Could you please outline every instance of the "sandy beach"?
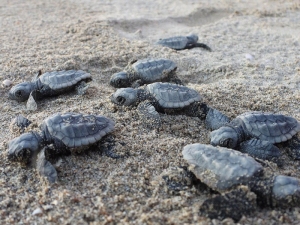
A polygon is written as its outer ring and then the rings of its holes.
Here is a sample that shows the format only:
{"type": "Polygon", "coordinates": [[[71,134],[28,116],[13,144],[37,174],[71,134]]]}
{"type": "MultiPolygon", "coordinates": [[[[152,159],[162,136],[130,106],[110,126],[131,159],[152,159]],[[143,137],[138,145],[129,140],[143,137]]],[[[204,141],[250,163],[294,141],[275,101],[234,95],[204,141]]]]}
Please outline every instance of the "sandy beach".
{"type": "MultiPolygon", "coordinates": [[[[7,99],[10,87],[0,86],[0,150],[1,154],[0,171],[0,224],[234,224],[230,217],[222,221],[199,216],[199,207],[205,200],[216,195],[207,188],[198,189],[194,186],[175,194],[168,191],[166,183],[162,177],[180,166],[188,166],[181,153],[184,146],[193,143],[209,144],[209,132],[200,118],[160,114],[163,126],[159,131],[144,129],[136,111],[112,105],[109,97],[115,90],[108,83],[112,74],[121,71],[132,59],[155,58],[167,58],[177,63],[177,75],[187,86],[198,91],[206,103],[232,118],[247,111],[260,111],[280,113],[294,117],[300,122],[300,37],[300,0],[227,0],[217,1],[175,0],[157,1],[94,0],[40,1],[0,0],[0,85],[7,78],[15,84],[25,81],[30,81],[39,70],[43,72],[58,70],[80,69],[88,72],[94,77],[85,95],[80,96],[72,92],[38,101],[38,111],[31,112],[26,109],[26,104],[7,99]],[[71,112],[108,116],[116,122],[113,134],[117,144],[115,151],[120,154],[130,154],[127,158],[115,160],[107,157],[95,149],[63,158],[58,168],[58,183],[51,185],[41,179],[34,168],[27,168],[7,160],[7,142],[18,135],[9,129],[12,118],[21,113],[34,123],[27,130],[37,129],[45,118],[57,112],[71,112]],[[192,33],[198,34],[199,40],[212,48],[212,53],[200,48],[178,51],[154,44],[158,39],[192,33]]],[[[259,208],[255,213],[242,217],[238,224],[298,224],[300,219],[300,207],[290,209],[270,208],[259,208]]],[[[275,174],[289,175],[300,179],[300,162],[289,158],[285,147],[281,147],[284,166],[280,168],[271,163],[272,167],[265,168],[275,174]]]]}

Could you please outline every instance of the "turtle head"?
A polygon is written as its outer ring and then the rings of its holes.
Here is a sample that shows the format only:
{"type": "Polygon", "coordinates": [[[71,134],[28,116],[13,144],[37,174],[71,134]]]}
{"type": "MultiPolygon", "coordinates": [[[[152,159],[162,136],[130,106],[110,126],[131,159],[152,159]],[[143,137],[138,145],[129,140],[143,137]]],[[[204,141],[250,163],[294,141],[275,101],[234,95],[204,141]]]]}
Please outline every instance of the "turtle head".
{"type": "Polygon", "coordinates": [[[41,142],[37,136],[34,132],[30,132],[32,133],[26,133],[16,138],[15,138],[8,143],[8,152],[7,156],[10,161],[14,161],[23,162],[27,164],[31,162],[34,157],[36,157],[37,154],[40,149],[41,142]]]}
{"type": "Polygon", "coordinates": [[[24,82],[22,83],[21,83],[12,87],[9,92],[9,99],[16,100],[20,102],[26,101],[29,97],[30,94],[33,89],[33,86],[31,82],[24,82]]]}
{"type": "Polygon", "coordinates": [[[137,90],[132,88],[119,88],[111,97],[111,101],[116,104],[119,105],[128,106],[135,105],[137,102],[138,98],[137,94],[137,90]]]}
{"type": "Polygon", "coordinates": [[[227,126],[223,126],[217,130],[211,132],[210,134],[211,140],[210,144],[214,146],[220,146],[229,148],[233,149],[236,148],[236,147],[238,143],[238,135],[236,131],[232,128],[227,126]]]}
{"type": "Polygon", "coordinates": [[[198,40],[198,36],[195,34],[191,34],[186,37],[196,43],[198,40]]]}
{"type": "Polygon", "coordinates": [[[116,88],[122,88],[130,86],[130,83],[126,72],[123,71],[118,73],[113,74],[110,80],[110,85],[116,88]]]}

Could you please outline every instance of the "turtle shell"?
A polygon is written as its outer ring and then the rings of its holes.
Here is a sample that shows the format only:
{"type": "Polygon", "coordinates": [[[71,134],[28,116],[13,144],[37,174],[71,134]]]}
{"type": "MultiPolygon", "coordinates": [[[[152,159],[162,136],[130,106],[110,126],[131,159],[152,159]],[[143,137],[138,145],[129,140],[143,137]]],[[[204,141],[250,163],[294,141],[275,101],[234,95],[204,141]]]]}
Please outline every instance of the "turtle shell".
{"type": "Polygon", "coordinates": [[[176,65],[173,61],[166,59],[145,59],[137,61],[133,65],[132,63],[132,68],[138,73],[141,79],[147,82],[154,82],[162,79],[167,77],[169,73],[173,71],[176,67],[176,65]]]}
{"type": "Polygon", "coordinates": [[[190,144],[185,146],[182,151],[183,157],[189,164],[193,166],[192,170],[198,179],[199,179],[211,188],[220,192],[228,190],[238,185],[244,184],[248,184],[255,177],[262,176],[263,167],[251,157],[238,151],[231,149],[220,147],[215,147],[213,146],[196,143],[194,144],[190,144]]]}
{"type": "Polygon", "coordinates": [[[176,37],[172,37],[164,39],[159,40],[157,43],[163,46],[165,46],[174,49],[180,50],[186,48],[187,45],[191,43],[192,39],[191,39],[186,36],[174,36],[176,37]]]}
{"type": "Polygon", "coordinates": [[[242,125],[244,130],[248,136],[259,138],[259,139],[268,141],[272,143],[278,143],[286,141],[292,138],[293,135],[300,131],[300,124],[295,118],[279,114],[266,113],[260,112],[249,112],[242,114],[232,121],[233,124],[242,122],[242,125]]]}
{"type": "Polygon", "coordinates": [[[173,108],[182,108],[191,104],[198,101],[202,101],[202,98],[198,92],[185,86],[178,85],[176,84],[166,83],[156,82],[158,83],[154,83],[147,85],[146,89],[158,102],[161,107],[166,108],[172,109],[173,108]]]}
{"type": "Polygon", "coordinates": [[[75,148],[87,146],[91,145],[97,142],[104,136],[113,130],[115,124],[112,120],[100,115],[85,115],[77,113],[72,113],[60,114],[58,113],[45,119],[42,125],[43,129],[48,129],[50,135],[58,139],[64,143],[67,147],[71,148],[75,148]]]}
{"type": "Polygon", "coordinates": [[[64,88],[71,87],[79,82],[83,80],[90,79],[91,79],[91,75],[90,74],[80,70],[68,70],[66,71],[57,71],[49,72],[45,73],[39,77],[39,80],[44,84],[48,86],[53,90],[58,90],[64,88]]]}

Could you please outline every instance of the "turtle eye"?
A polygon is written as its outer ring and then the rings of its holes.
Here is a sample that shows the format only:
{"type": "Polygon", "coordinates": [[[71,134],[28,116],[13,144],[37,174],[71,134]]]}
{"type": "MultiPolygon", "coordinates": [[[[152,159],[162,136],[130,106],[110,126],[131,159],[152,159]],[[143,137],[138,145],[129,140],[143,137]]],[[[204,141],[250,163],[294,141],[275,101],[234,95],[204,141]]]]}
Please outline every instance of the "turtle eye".
{"type": "Polygon", "coordinates": [[[122,105],[123,104],[125,103],[126,99],[124,97],[120,96],[119,95],[116,99],[117,103],[122,105]]]}
{"type": "Polygon", "coordinates": [[[16,91],[15,95],[17,96],[15,97],[22,97],[22,92],[23,91],[20,90],[16,91]]]}
{"type": "Polygon", "coordinates": [[[18,153],[17,151],[16,157],[23,160],[29,158],[31,154],[31,150],[27,148],[23,148],[25,149],[21,149],[18,153]]]}
{"type": "Polygon", "coordinates": [[[228,139],[222,139],[224,140],[220,140],[220,146],[224,147],[228,147],[229,141],[228,139]]]}

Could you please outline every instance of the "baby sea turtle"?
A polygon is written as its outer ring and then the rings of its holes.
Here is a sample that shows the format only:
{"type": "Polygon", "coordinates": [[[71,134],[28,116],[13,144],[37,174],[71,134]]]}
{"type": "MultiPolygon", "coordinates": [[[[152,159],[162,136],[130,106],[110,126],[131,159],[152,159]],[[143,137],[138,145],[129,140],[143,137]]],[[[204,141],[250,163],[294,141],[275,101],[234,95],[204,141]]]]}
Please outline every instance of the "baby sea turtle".
{"type": "MultiPolygon", "coordinates": [[[[250,191],[255,193],[257,197],[257,203],[262,206],[281,207],[289,207],[298,206],[300,202],[300,180],[296,178],[282,175],[267,175],[264,170],[261,164],[256,161],[251,157],[235,150],[222,147],[216,147],[209,145],[200,144],[196,143],[185,146],[182,152],[184,158],[191,166],[190,168],[196,177],[213,189],[221,193],[227,193],[237,189],[238,186],[245,185],[249,187],[250,191]]],[[[230,206],[228,207],[240,211],[240,217],[248,212],[230,206]]],[[[231,200],[226,204],[235,204],[235,200],[234,195],[231,195],[231,200]]],[[[211,204],[211,207],[207,207],[211,212],[215,210],[216,204],[211,204]]],[[[253,204],[250,200],[246,198],[245,203],[253,204]]],[[[227,213],[224,217],[231,216],[227,213]]],[[[244,195],[243,194],[238,196],[239,198],[244,195]]]]}
{"type": "Polygon", "coordinates": [[[201,43],[197,43],[198,39],[198,36],[194,34],[191,35],[185,36],[176,36],[164,39],[160,39],[157,43],[157,44],[171,48],[177,50],[190,49],[196,47],[200,47],[205,49],[209,51],[212,49],[205,44],[201,43]]]}
{"type": "Polygon", "coordinates": [[[147,84],[159,81],[166,81],[173,82],[178,84],[182,84],[180,80],[177,77],[175,72],[177,68],[175,63],[171,60],[160,58],[162,59],[145,59],[131,62],[125,67],[124,71],[112,75],[110,81],[110,85],[116,88],[133,87],[138,87],[144,84],[147,84]]]}
{"type": "Polygon", "coordinates": [[[9,94],[9,99],[16,100],[20,102],[26,101],[30,95],[36,100],[42,99],[47,96],[53,96],[61,94],[76,88],[78,94],[84,94],[88,87],[85,83],[92,80],[91,76],[89,73],[79,70],[78,71],[74,70],[58,71],[48,72],[41,75],[41,71],[34,77],[32,82],[24,82],[14,86],[10,89],[9,94]]]}
{"type": "Polygon", "coordinates": [[[229,123],[216,130],[211,132],[211,144],[215,146],[217,145],[234,149],[236,149],[262,159],[275,160],[280,156],[280,150],[273,144],[287,141],[292,138],[293,135],[300,131],[300,123],[294,118],[279,114],[256,112],[247,112],[242,114],[234,119],[229,123]]]}
{"type": "MultiPolygon", "coordinates": [[[[27,165],[31,165],[36,166],[40,175],[44,176],[52,183],[57,180],[57,173],[54,167],[48,160],[60,155],[67,155],[73,152],[79,152],[87,149],[94,145],[99,145],[100,140],[109,133],[113,131],[115,123],[111,119],[98,115],[85,115],[83,114],[70,112],[63,114],[57,113],[45,119],[41,126],[41,132],[32,131],[28,133],[25,133],[9,142],[8,147],[8,159],[12,161],[17,161],[25,163],[27,165]],[[53,148],[47,147],[51,144],[53,144],[53,148]]],[[[108,150],[106,151],[107,155],[113,158],[117,158],[122,157],[116,155],[108,150]]]]}
{"type": "Polygon", "coordinates": [[[189,116],[198,117],[206,120],[206,123],[216,128],[220,127],[230,121],[229,118],[222,114],[220,117],[216,116],[216,114],[221,114],[220,112],[207,106],[206,104],[202,102],[202,98],[198,92],[188,87],[175,84],[167,83],[157,82],[148,85],[144,88],[135,89],[131,88],[122,88],[117,90],[111,97],[111,101],[117,105],[130,106],[137,106],[138,113],[144,125],[156,128],[160,127],[161,123],[160,117],[158,112],[161,112],[171,114],[183,114],[189,116]]]}

